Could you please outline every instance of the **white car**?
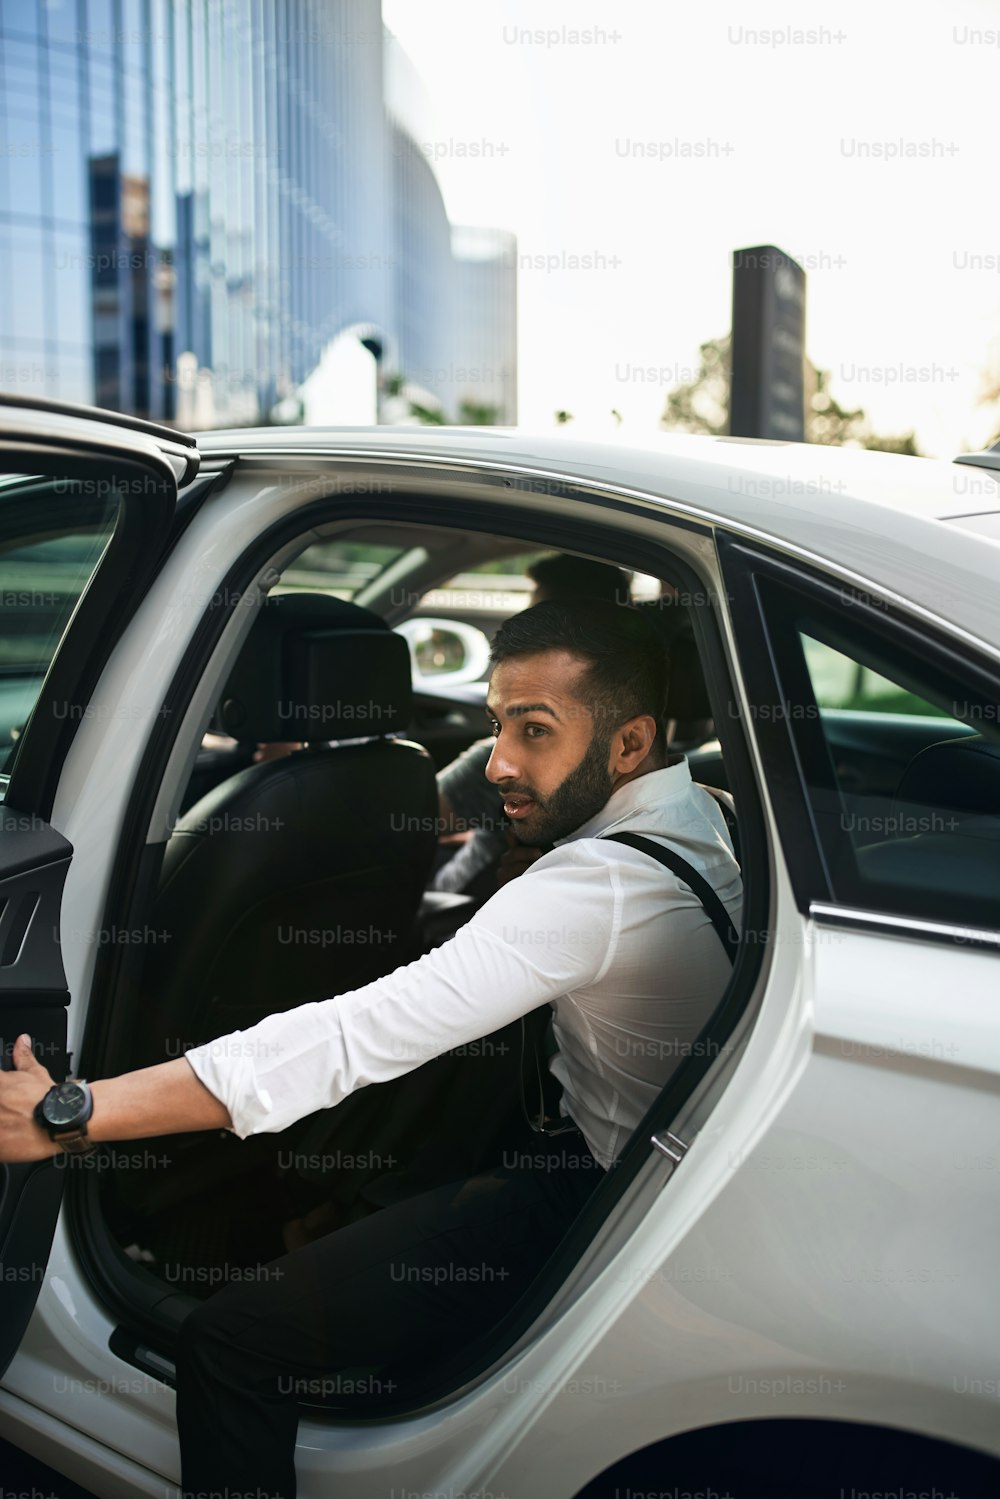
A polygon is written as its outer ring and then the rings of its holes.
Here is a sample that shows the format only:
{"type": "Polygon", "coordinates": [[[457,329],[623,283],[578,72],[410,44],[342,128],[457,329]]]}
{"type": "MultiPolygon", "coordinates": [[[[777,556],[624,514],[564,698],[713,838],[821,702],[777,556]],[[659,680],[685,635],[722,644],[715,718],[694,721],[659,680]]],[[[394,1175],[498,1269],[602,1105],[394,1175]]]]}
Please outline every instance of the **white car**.
{"type": "MultiPolygon", "coordinates": [[[[428,1366],[391,1390],[369,1376],[319,1389],[302,1409],[296,1458],[301,1498],[631,1495],[997,1493],[1000,1456],[1000,454],[974,455],[956,464],[776,442],[676,437],[635,448],[485,429],[258,430],[185,436],[110,413],[3,397],[0,407],[0,737],[9,744],[0,825],[0,1006],[4,1052],[24,1029],[55,1076],[99,1077],[161,1059],[253,1021],[281,981],[281,1007],[315,995],[316,953],[268,951],[246,927],[231,941],[247,868],[273,859],[268,827],[233,828],[227,797],[261,770],[226,713],[225,689],[262,600],[275,589],[334,593],[402,626],[430,590],[543,551],[572,551],[662,580],[664,612],[686,612],[672,725],[698,780],[733,793],[745,887],[744,928],[730,986],[698,1042],[665,1068],[665,1089],[526,1296],[488,1344],[428,1350],[428,1366]],[[186,857],[213,839],[214,855],[188,880],[186,857]]],[[[179,1478],[171,1352],[182,1317],[224,1280],[251,1274],[287,1219],[367,1183],[374,1158],[346,1160],[342,1140],[363,1141],[366,1115],[352,1100],[278,1137],[193,1136],[104,1149],[90,1160],[3,1168],[0,1208],[0,1435],[102,1496],[170,1495],[179,1478]]],[[[485,732],[482,683],[463,668],[463,639],[426,658],[407,731],[441,764],[485,732]]],[[[350,859],[384,860],[372,807],[361,793],[318,835],[355,918],[389,886],[357,887],[350,859]]],[[[415,834],[398,924],[462,920],[461,897],[421,900],[440,832],[432,816],[415,834]]],[[[397,966],[404,947],[386,953],[318,954],[327,994],[368,965],[397,966]]],[[[342,755],[387,743],[375,725],[337,736],[291,722],[287,740],[353,739],[342,755]]],[[[393,1146],[392,1122],[377,1116],[379,1147],[393,1146]]]]}

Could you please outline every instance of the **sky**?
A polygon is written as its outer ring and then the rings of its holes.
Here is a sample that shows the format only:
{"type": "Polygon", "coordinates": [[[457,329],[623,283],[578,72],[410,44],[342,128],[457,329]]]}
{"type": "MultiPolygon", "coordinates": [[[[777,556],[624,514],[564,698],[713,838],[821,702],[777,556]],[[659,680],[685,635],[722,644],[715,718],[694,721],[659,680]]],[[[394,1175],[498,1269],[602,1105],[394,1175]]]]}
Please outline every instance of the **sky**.
{"type": "Polygon", "coordinates": [[[682,5],[676,0],[618,0],[601,8],[588,0],[383,0],[383,15],[425,81],[430,107],[427,143],[452,222],[509,227],[519,238],[519,414],[522,425],[551,427],[559,407],[573,412],[575,431],[601,433],[621,414],[623,435],[655,432],[668,390],[694,375],[700,343],[729,331],[733,251],[770,243],[795,256],[808,272],[806,349],[841,404],[864,407],[881,433],[915,429],[922,451],[944,457],[982,445],[1000,425],[1000,411],[977,405],[987,368],[1000,369],[1000,218],[996,206],[996,80],[1000,66],[999,0],[955,0],[921,5],[785,3],[682,5]]]}

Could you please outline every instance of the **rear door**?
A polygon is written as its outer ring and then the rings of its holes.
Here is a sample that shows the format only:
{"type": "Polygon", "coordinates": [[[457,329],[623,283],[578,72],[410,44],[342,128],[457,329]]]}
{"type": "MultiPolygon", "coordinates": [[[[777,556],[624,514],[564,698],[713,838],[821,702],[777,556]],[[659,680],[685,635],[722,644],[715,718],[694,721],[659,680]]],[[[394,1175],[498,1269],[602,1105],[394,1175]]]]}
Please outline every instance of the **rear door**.
{"type": "MultiPolygon", "coordinates": [[[[63,888],[74,850],[50,820],[61,769],[97,679],[160,564],[169,540],[179,484],[193,477],[199,460],[192,440],[129,418],[0,397],[0,1056],[7,1071],[16,1035],[30,1032],[36,1055],[58,1082],[72,1071],[67,1049],[67,1012],[71,999],[61,957],[60,926],[63,888]]],[[[0,1374],[6,1369],[22,1337],[43,1280],[65,1175],[49,1162],[0,1165],[0,1374]]]]}
{"type": "MultiPolygon", "coordinates": [[[[1000,1205],[995,1187],[1000,1151],[1000,1029],[1000,670],[991,641],[978,647],[884,601],[760,548],[728,542],[722,548],[748,702],[781,844],[801,919],[803,1069],[750,1150],[739,1153],[718,1216],[707,1215],[701,1234],[735,1246],[725,1272],[739,1277],[745,1305],[763,1308],[780,1280],[781,1316],[761,1312],[759,1326],[776,1341],[782,1317],[798,1356],[831,1374],[850,1368],[837,1403],[825,1392],[810,1410],[796,1393],[772,1414],[873,1418],[887,1390],[908,1380],[913,1405],[894,1397],[913,1425],[947,1427],[956,1393],[991,1389],[999,1327],[994,1269],[1000,1205]]],[[[989,1448],[995,1428],[995,1399],[966,1402],[963,1439],[989,1448]]]]}

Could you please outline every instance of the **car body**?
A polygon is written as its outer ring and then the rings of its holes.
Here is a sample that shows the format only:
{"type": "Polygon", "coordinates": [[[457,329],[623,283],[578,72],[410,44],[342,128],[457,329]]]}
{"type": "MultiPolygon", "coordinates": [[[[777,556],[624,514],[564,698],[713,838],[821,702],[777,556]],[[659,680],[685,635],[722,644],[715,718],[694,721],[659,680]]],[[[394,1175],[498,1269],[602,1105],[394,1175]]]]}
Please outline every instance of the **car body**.
{"type": "MultiPolygon", "coordinates": [[[[620,1492],[640,1481],[671,1492],[699,1434],[698,1478],[721,1493],[727,1447],[746,1441],[771,1478],[815,1493],[846,1452],[864,1478],[999,1463],[997,1242],[1000,1237],[1000,800],[1000,479],[993,454],[963,465],[775,442],[670,437],[643,447],[484,429],[274,429],[184,436],[106,413],[4,399],[0,411],[5,473],[37,476],[35,509],[20,504],[21,477],[0,488],[0,557],[72,530],[70,502],[83,506],[93,574],[49,630],[54,655],[5,662],[9,729],[35,693],[41,703],[17,739],[0,847],[3,1046],[30,1028],[55,1068],[68,1048],[82,1076],[101,1076],[118,1007],[142,1002],[129,963],[143,869],[163,851],[226,674],[268,589],[319,535],[391,538],[395,558],[354,595],[395,626],[419,614],[424,594],[492,556],[559,548],[614,562],[672,582],[689,613],[718,736],[690,750],[695,776],[734,794],[746,884],[743,942],[731,984],[700,1045],[682,1059],[558,1264],[548,1266],[501,1347],[412,1403],[303,1413],[297,1457],[301,1497],[409,1492],[566,1496],[620,1492]],[[803,1474],[787,1423],[807,1434],[818,1472],[803,1474]],[[122,509],[97,513],[102,484],[122,509]]],[[[179,1474],[169,1350],[183,1298],[148,1274],[134,1282],[101,1217],[97,1175],[46,1165],[6,1168],[0,1221],[5,1305],[0,1433],[101,1495],[163,1494],[179,1474]]],[[[413,734],[442,762],[484,731],[481,681],[418,693],[413,734]]],[[[120,1150],[108,1171],[145,1170],[120,1150]]]]}

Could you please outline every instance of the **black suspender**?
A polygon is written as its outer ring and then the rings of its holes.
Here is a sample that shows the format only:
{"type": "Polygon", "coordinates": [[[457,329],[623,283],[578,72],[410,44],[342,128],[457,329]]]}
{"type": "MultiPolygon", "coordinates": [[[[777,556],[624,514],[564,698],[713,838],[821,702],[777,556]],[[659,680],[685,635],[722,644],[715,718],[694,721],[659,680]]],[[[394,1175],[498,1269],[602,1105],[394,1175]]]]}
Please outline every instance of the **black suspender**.
{"type": "MultiPolygon", "coordinates": [[[[546,1005],[521,1019],[522,1042],[521,1075],[522,1108],[533,1130],[542,1134],[558,1134],[575,1127],[569,1116],[560,1117],[556,1098],[546,1098],[546,1087],[554,1081],[549,1071],[544,1038],[551,1035],[551,1013],[542,1021],[541,1012],[550,1008],[546,1005]],[[529,1086],[538,1103],[536,1116],[532,1115],[527,1102],[529,1086]],[[545,1122],[549,1117],[559,1122],[551,1129],[545,1122]],[[528,1021],[532,1022],[532,1033],[529,1040],[528,1021]]],[[[694,867],[679,854],[641,835],[624,832],[602,836],[609,841],[616,841],[651,855],[688,886],[701,903],[724,945],[731,962],[735,963],[739,938],[728,912],[714,889],[694,867]]]]}
{"type": "Polygon", "coordinates": [[[611,841],[620,842],[650,855],[671,871],[688,886],[704,907],[726,949],[731,961],[735,962],[739,938],[728,912],[714,889],[692,865],[673,850],[664,847],[641,835],[624,832],[602,836],[611,841]]]}

